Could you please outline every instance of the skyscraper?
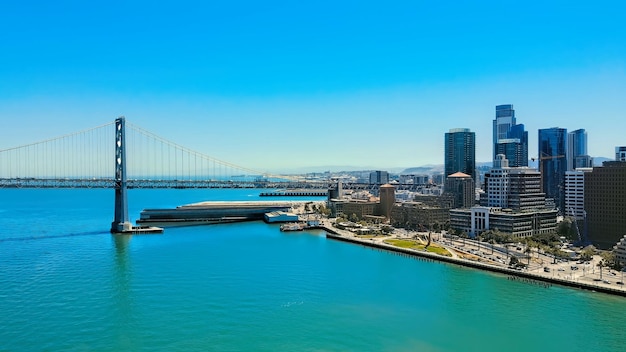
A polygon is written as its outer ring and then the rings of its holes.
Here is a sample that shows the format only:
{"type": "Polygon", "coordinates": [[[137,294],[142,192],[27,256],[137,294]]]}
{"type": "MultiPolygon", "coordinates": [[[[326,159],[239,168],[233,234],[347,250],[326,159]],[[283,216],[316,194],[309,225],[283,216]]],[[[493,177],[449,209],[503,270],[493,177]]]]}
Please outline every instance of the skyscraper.
{"type": "Polygon", "coordinates": [[[476,180],[475,152],[475,133],[466,128],[458,128],[456,129],[452,129],[447,133],[445,133],[445,177],[457,172],[462,172],[472,177],[472,179],[476,180]]]}
{"type": "Polygon", "coordinates": [[[385,184],[389,182],[389,175],[387,171],[382,171],[378,170],[370,173],[369,178],[369,183],[372,184],[379,184],[377,185],[385,184]]]}
{"type": "Polygon", "coordinates": [[[594,167],[592,172],[588,172],[584,174],[584,204],[587,216],[588,232],[589,238],[596,247],[603,249],[609,249],[615,245],[622,237],[626,228],[626,187],[626,162],[611,161],[604,162],[602,167],[594,167]]]}
{"type": "Polygon", "coordinates": [[[511,167],[528,166],[528,132],[524,131],[524,124],[516,124],[515,111],[512,104],[496,105],[496,118],[493,122],[493,141],[494,145],[493,152],[493,160],[499,154],[505,155],[511,167]]]}
{"type": "Polygon", "coordinates": [[[583,129],[580,129],[573,131],[568,134],[568,141],[567,162],[568,172],[578,168],[586,168],[593,167],[592,163],[592,159],[587,153],[587,132],[583,129]]]}
{"type": "Polygon", "coordinates": [[[445,184],[445,194],[452,196],[452,208],[470,208],[475,205],[475,183],[473,178],[466,174],[459,172],[448,175],[445,184]]]}
{"type": "Polygon", "coordinates": [[[554,199],[555,203],[559,210],[560,215],[564,213],[565,199],[565,173],[567,170],[567,129],[554,127],[547,129],[539,129],[538,138],[538,153],[539,167],[542,179],[542,190],[546,195],[546,197],[554,199]]]}
{"type": "Polygon", "coordinates": [[[618,146],[616,147],[615,148],[615,161],[626,161],[626,146],[618,146]]]}

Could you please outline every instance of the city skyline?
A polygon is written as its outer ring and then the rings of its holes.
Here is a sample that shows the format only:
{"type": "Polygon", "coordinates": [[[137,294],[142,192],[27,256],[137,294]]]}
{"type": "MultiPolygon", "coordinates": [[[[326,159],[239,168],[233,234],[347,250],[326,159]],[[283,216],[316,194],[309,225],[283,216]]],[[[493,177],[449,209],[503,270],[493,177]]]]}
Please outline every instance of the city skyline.
{"type": "Polygon", "coordinates": [[[492,124],[495,105],[514,104],[517,118],[529,133],[529,157],[536,157],[537,130],[548,128],[585,129],[588,134],[588,154],[595,157],[612,157],[616,146],[624,145],[626,80],[626,31],[621,23],[624,4],[604,1],[589,8],[586,4],[525,2],[522,7],[510,2],[446,5],[403,2],[382,7],[376,3],[322,3],[303,5],[275,2],[260,4],[245,1],[229,4],[177,3],[176,7],[160,7],[143,2],[94,4],[36,2],[6,4],[0,18],[5,53],[0,59],[0,119],[6,125],[0,132],[0,150],[102,125],[123,114],[130,122],[189,148],[232,163],[264,171],[337,166],[348,166],[382,169],[444,163],[443,134],[452,128],[467,128],[476,133],[476,161],[492,161],[492,124]],[[363,139],[384,139],[386,148],[363,149],[363,139]],[[611,129],[601,122],[611,121],[611,129]]]}

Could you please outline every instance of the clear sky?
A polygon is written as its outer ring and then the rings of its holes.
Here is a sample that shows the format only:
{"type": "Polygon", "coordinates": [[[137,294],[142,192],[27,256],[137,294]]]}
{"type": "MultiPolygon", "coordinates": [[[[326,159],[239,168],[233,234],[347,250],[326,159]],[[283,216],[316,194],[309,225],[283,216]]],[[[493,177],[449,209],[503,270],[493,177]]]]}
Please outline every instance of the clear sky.
{"type": "Polygon", "coordinates": [[[354,166],[381,169],[443,163],[443,134],[452,128],[469,128],[477,134],[477,161],[492,160],[492,122],[497,104],[514,104],[518,122],[525,124],[530,136],[529,156],[537,154],[537,129],[555,127],[587,129],[590,155],[612,157],[616,145],[626,145],[626,4],[622,1],[393,1],[388,4],[381,1],[177,1],[167,4],[151,1],[2,1],[0,16],[0,150],[108,123],[123,114],[130,122],[163,137],[216,158],[263,171],[290,170],[302,167],[354,166]]]}

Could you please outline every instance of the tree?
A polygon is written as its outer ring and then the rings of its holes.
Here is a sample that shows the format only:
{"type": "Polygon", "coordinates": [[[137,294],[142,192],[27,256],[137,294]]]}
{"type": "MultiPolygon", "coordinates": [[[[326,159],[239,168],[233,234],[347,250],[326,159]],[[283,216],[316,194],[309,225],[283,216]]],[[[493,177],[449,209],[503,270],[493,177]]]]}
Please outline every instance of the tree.
{"type": "Polygon", "coordinates": [[[530,265],[530,255],[532,251],[531,252],[531,248],[530,244],[527,243],[526,249],[525,249],[524,253],[528,254],[527,255],[528,261],[528,265],[530,265]]]}
{"type": "Polygon", "coordinates": [[[605,266],[607,266],[615,270],[621,270],[621,265],[620,265],[614,252],[612,251],[606,251],[601,253],[601,255],[605,264],[605,266]]]}
{"type": "Polygon", "coordinates": [[[580,256],[581,260],[588,261],[592,259],[593,255],[595,255],[597,251],[596,252],[596,248],[592,245],[588,245],[582,249],[581,254],[580,256]]]}
{"type": "Polygon", "coordinates": [[[565,217],[557,226],[556,232],[560,236],[566,237],[569,241],[573,242],[578,240],[578,234],[574,222],[576,220],[569,217],[565,217]]]}
{"type": "Polygon", "coordinates": [[[490,239],[489,242],[491,246],[492,251],[491,252],[492,256],[494,252],[494,247],[495,243],[496,243],[494,239],[490,239]]]}

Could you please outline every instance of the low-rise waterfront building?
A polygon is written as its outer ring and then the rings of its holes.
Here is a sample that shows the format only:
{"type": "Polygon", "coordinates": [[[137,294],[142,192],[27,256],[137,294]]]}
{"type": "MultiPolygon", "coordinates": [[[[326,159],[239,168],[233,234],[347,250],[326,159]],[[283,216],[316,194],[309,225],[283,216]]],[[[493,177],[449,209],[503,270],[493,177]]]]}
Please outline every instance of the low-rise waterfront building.
{"type": "Polygon", "coordinates": [[[494,229],[507,233],[519,238],[554,232],[556,228],[557,218],[557,211],[553,209],[536,210],[531,212],[515,212],[510,209],[504,209],[497,207],[487,207],[477,206],[470,209],[454,209],[450,210],[450,226],[456,230],[464,232],[474,237],[487,230],[494,229]]]}
{"type": "Polygon", "coordinates": [[[273,212],[265,213],[264,216],[264,220],[269,223],[288,222],[294,222],[299,220],[299,218],[297,214],[281,211],[275,211],[273,212]]]}
{"type": "Polygon", "coordinates": [[[331,205],[335,212],[337,217],[344,216],[352,220],[352,216],[357,218],[353,220],[362,220],[365,216],[370,215],[375,215],[377,212],[377,208],[379,208],[379,204],[380,203],[366,200],[357,200],[351,199],[353,200],[331,201],[331,205]]]}
{"type": "Polygon", "coordinates": [[[380,196],[378,199],[368,196],[367,199],[329,199],[331,211],[337,216],[344,216],[350,219],[355,218],[354,220],[372,219],[376,222],[380,222],[382,218],[389,219],[391,213],[391,209],[395,203],[395,187],[389,184],[384,184],[379,189],[380,196]]]}
{"type": "Polygon", "coordinates": [[[437,224],[443,226],[449,222],[450,217],[449,208],[433,207],[420,202],[406,202],[404,203],[397,204],[392,208],[390,221],[392,226],[401,228],[421,230],[431,228],[437,224]]]}

